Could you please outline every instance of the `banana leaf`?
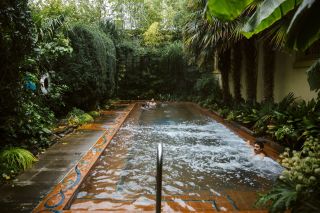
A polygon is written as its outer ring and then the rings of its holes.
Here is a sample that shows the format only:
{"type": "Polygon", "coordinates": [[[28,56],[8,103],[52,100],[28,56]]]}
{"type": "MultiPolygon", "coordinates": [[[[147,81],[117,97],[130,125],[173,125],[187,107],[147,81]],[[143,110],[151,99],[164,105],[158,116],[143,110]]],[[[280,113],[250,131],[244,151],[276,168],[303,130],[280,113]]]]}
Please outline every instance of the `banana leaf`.
{"type": "Polygon", "coordinates": [[[307,71],[308,78],[308,82],[311,90],[319,91],[320,87],[320,59],[318,59],[307,71]]]}
{"type": "Polygon", "coordinates": [[[221,20],[227,21],[231,21],[237,18],[238,16],[242,14],[242,12],[255,0],[208,0],[208,6],[209,14],[221,20]]]}
{"type": "Polygon", "coordinates": [[[257,34],[266,29],[285,16],[287,13],[296,8],[297,5],[301,4],[302,0],[264,0],[257,8],[257,9],[253,15],[251,16],[242,29],[242,33],[245,37],[249,38],[256,34],[257,34]]]}
{"type": "Polygon", "coordinates": [[[299,50],[305,50],[309,47],[316,41],[320,39],[320,0],[304,0],[297,10],[291,22],[287,32],[288,35],[287,40],[287,46],[292,49],[299,50]]]}

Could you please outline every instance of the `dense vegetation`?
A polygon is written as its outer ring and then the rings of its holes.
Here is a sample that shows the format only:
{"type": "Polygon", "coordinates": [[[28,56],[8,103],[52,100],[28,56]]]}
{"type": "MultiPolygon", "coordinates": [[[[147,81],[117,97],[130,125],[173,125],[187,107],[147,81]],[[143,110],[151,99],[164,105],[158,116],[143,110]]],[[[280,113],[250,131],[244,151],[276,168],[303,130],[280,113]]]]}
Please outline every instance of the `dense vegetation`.
{"type": "MultiPolygon", "coordinates": [[[[11,152],[18,155],[23,149],[13,147],[22,147],[36,154],[42,149],[46,148],[53,142],[51,138],[53,128],[60,118],[66,117],[69,125],[79,125],[92,120],[92,116],[84,112],[102,108],[107,100],[116,97],[124,99],[147,99],[153,97],[161,99],[171,99],[188,96],[193,90],[193,85],[200,74],[196,66],[188,64],[188,57],[184,52],[181,37],[181,18],[172,17],[166,25],[159,25],[162,19],[167,18],[167,14],[158,14],[149,4],[144,5],[146,12],[151,18],[147,20],[141,16],[146,14],[135,13],[136,20],[131,20],[131,26],[125,27],[124,12],[119,2],[111,2],[117,16],[122,17],[122,22],[110,20],[105,13],[104,6],[99,3],[89,6],[84,2],[77,3],[73,1],[65,2],[60,0],[40,1],[25,1],[5,1],[1,3],[1,58],[3,66],[1,74],[1,137],[1,147],[4,153],[11,152]],[[139,25],[139,29],[132,25],[139,25]]],[[[7,163],[2,163],[3,178],[20,172],[16,169],[11,170],[7,163]]],[[[168,5],[171,9],[182,6],[182,1],[168,5]]],[[[16,165],[10,165],[14,168],[27,168],[16,165]]],[[[159,5],[160,1],[151,4],[159,5]]],[[[5,162],[5,156],[1,160],[5,162]]]]}
{"type": "MultiPolygon", "coordinates": [[[[282,156],[282,164],[286,169],[275,188],[268,194],[261,198],[259,204],[264,204],[271,200],[271,210],[275,212],[291,208],[297,212],[309,212],[320,209],[319,204],[313,198],[318,196],[319,172],[320,99],[307,102],[294,98],[294,94],[290,94],[279,103],[274,103],[274,87],[275,51],[305,51],[317,42],[320,36],[320,25],[316,23],[310,26],[311,20],[319,20],[319,1],[313,0],[293,1],[289,0],[279,1],[275,4],[270,0],[259,1],[251,0],[230,1],[226,0],[155,0],[151,1],[129,0],[118,1],[114,0],[89,1],[85,0],[50,0],[46,1],[4,0],[0,4],[0,58],[1,62],[0,93],[0,133],[1,139],[0,166],[3,178],[8,179],[27,168],[36,160],[33,155],[52,144],[52,130],[60,118],[66,118],[68,125],[76,126],[91,121],[100,114],[96,110],[104,107],[105,102],[113,98],[128,99],[186,100],[196,102],[209,109],[217,112],[228,120],[233,120],[253,130],[256,136],[269,138],[289,148],[282,156]],[[258,51],[257,44],[261,42],[263,46],[265,64],[263,74],[263,103],[257,103],[257,63],[258,51]],[[240,67],[245,68],[245,85],[242,85],[240,67]],[[221,87],[214,73],[221,73],[221,87]],[[241,86],[245,86],[247,97],[241,94],[241,86]],[[231,76],[233,85],[232,93],[229,86],[231,76]]],[[[319,59],[308,71],[310,88],[319,92],[319,59]]]]}

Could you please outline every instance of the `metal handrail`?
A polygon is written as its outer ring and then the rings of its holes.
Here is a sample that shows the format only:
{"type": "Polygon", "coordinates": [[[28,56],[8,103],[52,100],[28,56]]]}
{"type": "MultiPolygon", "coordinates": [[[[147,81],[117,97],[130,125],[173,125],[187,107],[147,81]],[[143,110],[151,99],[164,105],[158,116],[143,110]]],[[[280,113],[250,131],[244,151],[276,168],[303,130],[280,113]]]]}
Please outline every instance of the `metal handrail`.
{"type": "Polygon", "coordinates": [[[161,143],[158,144],[157,153],[157,166],[156,187],[156,213],[160,213],[161,211],[161,202],[162,184],[162,173],[163,155],[163,144],[161,143]]]}

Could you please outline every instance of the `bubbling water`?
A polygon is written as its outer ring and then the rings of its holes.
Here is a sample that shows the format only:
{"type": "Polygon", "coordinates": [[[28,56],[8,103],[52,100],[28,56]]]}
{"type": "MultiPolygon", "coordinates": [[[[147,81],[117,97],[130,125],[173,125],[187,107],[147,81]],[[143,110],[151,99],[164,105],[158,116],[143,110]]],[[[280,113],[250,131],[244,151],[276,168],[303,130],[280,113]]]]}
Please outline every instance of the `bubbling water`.
{"type": "Polygon", "coordinates": [[[242,184],[248,187],[262,187],[264,184],[269,185],[278,175],[282,171],[282,167],[278,163],[267,157],[262,159],[253,155],[252,151],[244,141],[228,129],[221,124],[211,120],[202,125],[194,123],[201,123],[200,121],[188,122],[184,122],[176,124],[148,125],[127,125],[121,130],[130,132],[135,136],[133,150],[138,150],[139,155],[129,160],[129,164],[134,165],[140,165],[144,171],[149,171],[150,165],[144,162],[154,161],[156,143],[161,141],[164,145],[164,171],[165,175],[164,182],[168,184],[171,192],[182,193],[183,189],[179,189],[183,184],[178,183],[175,189],[171,186],[171,180],[184,179],[183,175],[188,174],[190,178],[195,180],[199,186],[203,182],[209,182],[214,179],[215,185],[224,186],[237,187],[242,184]],[[267,179],[261,183],[261,179],[267,179]]]}
{"type": "MultiPolygon", "coordinates": [[[[151,205],[155,201],[146,195],[155,195],[156,153],[156,148],[158,143],[162,142],[164,158],[163,163],[163,189],[164,195],[190,195],[195,194],[199,191],[205,191],[218,195],[223,190],[228,189],[244,191],[253,191],[267,189],[271,187],[276,177],[284,170],[278,163],[267,157],[263,158],[254,157],[252,151],[245,141],[221,124],[207,117],[188,105],[175,105],[169,104],[151,111],[136,111],[117,134],[96,166],[80,189],[77,198],[82,199],[87,198],[121,200],[131,200],[140,205],[151,205]]],[[[73,208],[81,207],[81,202],[77,201],[73,208]]]]}

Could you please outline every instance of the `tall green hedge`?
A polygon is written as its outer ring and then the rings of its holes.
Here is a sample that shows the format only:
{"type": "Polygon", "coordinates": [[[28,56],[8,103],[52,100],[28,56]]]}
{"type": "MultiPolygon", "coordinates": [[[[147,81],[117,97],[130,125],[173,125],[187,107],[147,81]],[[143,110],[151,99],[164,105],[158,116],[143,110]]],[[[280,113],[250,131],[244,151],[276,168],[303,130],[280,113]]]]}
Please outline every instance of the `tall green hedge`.
{"type": "Polygon", "coordinates": [[[73,51],[72,55],[61,60],[59,71],[64,83],[69,86],[70,90],[66,95],[65,98],[66,103],[70,106],[75,106],[86,109],[91,108],[98,104],[100,100],[107,98],[113,95],[115,82],[116,60],[116,52],[115,47],[111,39],[104,33],[97,28],[91,27],[84,25],[76,24],[68,33],[68,37],[70,38],[73,51]]]}
{"type": "Polygon", "coordinates": [[[31,18],[30,11],[27,0],[1,0],[0,3],[0,76],[0,120],[2,124],[4,122],[1,120],[9,115],[14,115],[18,97],[18,91],[21,86],[21,77],[25,72],[26,64],[26,59],[33,49],[33,41],[32,34],[33,22],[31,18]]]}
{"type": "Polygon", "coordinates": [[[178,41],[174,41],[163,44],[157,48],[148,46],[144,46],[139,43],[139,40],[125,39],[118,45],[118,96],[123,99],[138,99],[136,98],[148,99],[152,97],[156,98],[161,95],[187,96],[192,93],[195,82],[199,75],[198,69],[194,66],[188,65],[188,58],[184,52],[182,43],[178,41]]]}

